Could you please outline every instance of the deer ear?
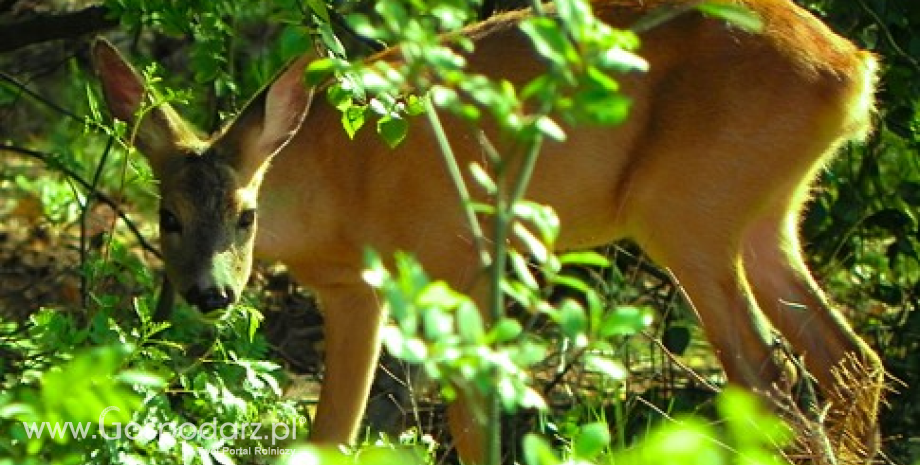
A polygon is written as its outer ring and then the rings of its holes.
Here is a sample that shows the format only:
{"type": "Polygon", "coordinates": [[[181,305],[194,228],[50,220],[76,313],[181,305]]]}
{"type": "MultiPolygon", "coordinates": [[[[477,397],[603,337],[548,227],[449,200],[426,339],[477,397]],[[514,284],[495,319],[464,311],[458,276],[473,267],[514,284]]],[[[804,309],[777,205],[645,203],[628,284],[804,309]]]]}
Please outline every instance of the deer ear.
{"type": "Polygon", "coordinates": [[[93,63],[97,74],[102,84],[103,93],[108,106],[114,117],[126,122],[132,122],[136,113],[140,109],[145,93],[143,81],[112,44],[105,39],[99,38],[94,41],[93,48],[93,63]]]}
{"type": "Polygon", "coordinates": [[[280,72],[273,82],[250,102],[242,113],[230,126],[221,139],[221,143],[233,145],[229,150],[223,151],[229,162],[246,180],[256,176],[267,166],[267,162],[290,142],[300,129],[311,104],[314,91],[312,87],[306,87],[303,78],[303,73],[309,58],[303,57],[293,62],[280,72]]]}
{"type": "Polygon", "coordinates": [[[306,86],[303,78],[308,59],[302,58],[295,61],[282,71],[278,77],[268,89],[265,98],[265,119],[259,141],[260,149],[266,152],[271,152],[272,156],[285,147],[299,130],[304,120],[312,100],[314,88],[306,86]]]}
{"type": "Polygon", "coordinates": [[[143,115],[139,115],[147,96],[144,81],[131,65],[126,61],[112,44],[101,38],[93,43],[93,59],[94,67],[102,85],[103,94],[109,109],[114,117],[129,124],[129,135],[135,138],[131,141],[148,159],[155,173],[159,178],[169,158],[178,155],[177,148],[181,141],[193,136],[193,132],[188,126],[168,104],[162,104],[150,109],[143,115]],[[141,121],[137,121],[137,116],[141,116],[141,121]]]}

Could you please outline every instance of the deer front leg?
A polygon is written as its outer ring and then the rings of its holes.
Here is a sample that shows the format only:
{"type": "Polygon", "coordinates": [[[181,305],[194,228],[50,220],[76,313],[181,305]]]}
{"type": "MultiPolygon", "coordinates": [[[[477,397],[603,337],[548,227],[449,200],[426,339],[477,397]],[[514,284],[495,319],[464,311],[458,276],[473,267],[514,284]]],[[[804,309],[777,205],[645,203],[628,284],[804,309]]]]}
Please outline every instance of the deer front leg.
{"type": "Polygon", "coordinates": [[[379,336],[383,313],[372,291],[365,285],[339,286],[317,290],[324,315],[325,335],[325,372],[318,405],[310,437],[313,442],[332,445],[349,444],[353,441],[365,409],[379,353],[379,336]]]}
{"type": "Polygon", "coordinates": [[[796,216],[783,214],[781,209],[776,215],[764,217],[749,228],[745,238],[744,255],[745,267],[760,305],[771,321],[790,342],[797,354],[802,355],[808,371],[817,379],[830,407],[826,420],[831,443],[841,463],[863,463],[872,460],[878,449],[878,433],[877,416],[885,385],[885,370],[878,356],[850,327],[841,314],[829,305],[822,291],[811,276],[804,262],[796,232],[797,225],[796,216]]]}

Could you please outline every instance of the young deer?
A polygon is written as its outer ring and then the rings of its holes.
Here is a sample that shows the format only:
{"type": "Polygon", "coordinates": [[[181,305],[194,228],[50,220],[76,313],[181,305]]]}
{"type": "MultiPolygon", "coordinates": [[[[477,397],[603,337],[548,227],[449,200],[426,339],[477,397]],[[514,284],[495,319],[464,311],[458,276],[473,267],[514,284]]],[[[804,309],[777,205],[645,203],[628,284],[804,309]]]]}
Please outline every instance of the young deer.
{"type": "MultiPolygon", "coordinates": [[[[813,180],[841,143],[867,133],[872,110],[876,61],[788,0],[731,0],[758,13],[766,26],[761,33],[748,33],[722,21],[689,12],[643,34],[642,56],[651,64],[648,74],[620,76],[623,91],[634,100],[628,121],[616,128],[570,127],[565,144],[547,144],[526,196],[555,208],[563,226],[559,246],[564,249],[587,248],[630,237],[679,280],[731,382],[765,394],[788,388],[787,365],[776,360],[769,327],[783,334],[818,382],[828,403],[832,446],[844,461],[868,461],[875,452],[876,422],[884,375],[880,359],[831,306],[805,266],[796,229],[813,180]]],[[[249,276],[252,253],[285,262],[298,281],[315,292],[325,313],[326,371],[311,439],[321,443],[349,443],[353,438],[364,408],[379,347],[378,333],[384,317],[375,294],[362,279],[362,250],[368,245],[387,257],[399,249],[413,252],[431,275],[483,301],[483,283],[470,231],[427,126],[413,119],[409,137],[393,150],[369,130],[350,140],[340,126],[340,113],[301,81],[306,58],[289,67],[234,120],[212,137],[201,137],[166,104],[138,114],[147,101],[142,80],[110,44],[98,40],[93,54],[110,112],[137,128],[132,142],[146,155],[160,183],[162,246],[168,278],[187,301],[207,310],[227,306],[237,299],[249,276]]],[[[541,73],[544,66],[514,26],[527,12],[501,14],[475,27],[476,51],[467,57],[472,70],[521,84],[541,73]]],[[[689,0],[626,1],[594,1],[596,15],[614,26],[627,27],[656,6],[691,4],[689,0]]],[[[451,427],[466,462],[481,460],[482,431],[463,399],[451,406],[451,427]]],[[[461,167],[482,159],[480,148],[464,122],[442,115],[461,167]]]]}

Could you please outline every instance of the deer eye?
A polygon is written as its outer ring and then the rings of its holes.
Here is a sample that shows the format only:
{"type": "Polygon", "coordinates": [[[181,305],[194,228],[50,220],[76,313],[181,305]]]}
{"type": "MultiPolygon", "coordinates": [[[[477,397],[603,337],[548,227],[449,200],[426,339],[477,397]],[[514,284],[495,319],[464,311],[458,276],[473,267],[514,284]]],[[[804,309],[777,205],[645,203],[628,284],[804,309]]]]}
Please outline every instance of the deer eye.
{"type": "Polygon", "coordinates": [[[160,216],[160,228],[163,233],[182,233],[182,226],[177,216],[165,209],[161,209],[159,214],[160,216]]]}
{"type": "Polygon", "coordinates": [[[256,213],[256,209],[248,209],[241,212],[238,222],[238,227],[241,229],[247,229],[252,227],[255,221],[256,213]]]}

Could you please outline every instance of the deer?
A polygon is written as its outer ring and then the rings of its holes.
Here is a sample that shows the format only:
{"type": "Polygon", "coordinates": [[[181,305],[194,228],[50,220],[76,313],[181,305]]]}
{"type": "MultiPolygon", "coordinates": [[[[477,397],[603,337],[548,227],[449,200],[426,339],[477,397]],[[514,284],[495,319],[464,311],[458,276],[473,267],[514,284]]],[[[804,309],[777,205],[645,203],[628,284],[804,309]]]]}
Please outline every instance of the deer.
{"type": "MultiPolygon", "coordinates": [[[[640,54],[650,64],[647,72],[618,76],[622,92],[633,101],[628,120],[615,127],[568,127],[565,143],[546,143],[525,196],[553,208],[562,222],[559,250],[588,249],[629,237],[677,280],[730,382],[763,395],[788,391],[796,375],[788,360],[777,355],[772,333],[781,335],[819,386],[827,405],[827,422],[833,450],[843,463],[867,463],[878,448],[877,418],[886,375],[880,358],[830,302],[806,265],[798,227],[816,178],[843,144],[863,138],[871,131],[878,61],[789,0],[725,0],[749,9],[763,20],[763,31],[751,32],[697,12],[687,12],[643,33],[640,54]]],[[[369,246],[385,257],[399,251],[411,251],[431,276],[471,295],[483,307],[486,298],[480,265],[458,196],[439,157],[434,137],[421,118],[410,119],[409,137],[393,148],[366,130],[350,138],[341,128],[339,111],[317,95],[323,85],[305,85],[303,75],[311,56],[298,58],[250,101],[241,113],[212,135],[202,135],[169,104],[152,106],[143,79],[107,40],[95,41],[92,57],[110,113],[131,127],[129,143],[145,156],[159,184],[161,245],[166,276],[186,302],[208,311],[236,303],[251,272],[253,256],[283,262],[297,281],[315,293],[325,317],[325,373],[309,441],[319,444],[349,444],[354,438],[367,400],[386,312],[372,288],[362,278],[364,249],[369,246]]],[[[530,11],[503,12],[464,31],[475,38],[475,50],[466,56],[470,70],[521,85],[546,69],[516,26],[530,11]]],[[[448,407],[450,428],[463,463],[482,463],[484,438],[470,399],[462,396],[448,407]]],[[[625,28],[660,6],[690,6],[691,0],[593,0],[595,16],[614,27],[625,28]]],[[[482,159],[482,148],[464,121],[445,113],[442,119],[461,167],[482,159]]],[[[391,50],[369,60],[398,60],[391,50]]]]}

